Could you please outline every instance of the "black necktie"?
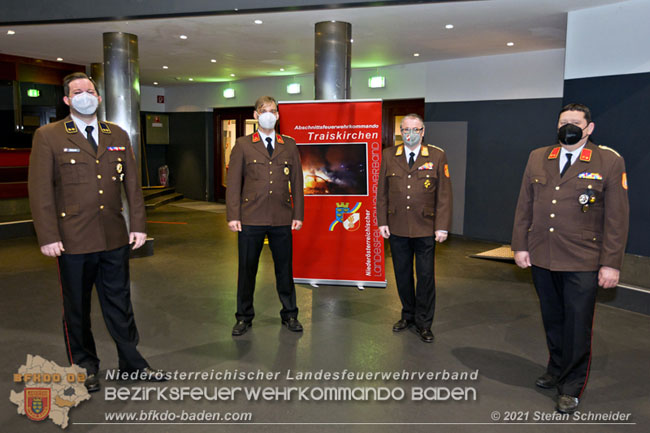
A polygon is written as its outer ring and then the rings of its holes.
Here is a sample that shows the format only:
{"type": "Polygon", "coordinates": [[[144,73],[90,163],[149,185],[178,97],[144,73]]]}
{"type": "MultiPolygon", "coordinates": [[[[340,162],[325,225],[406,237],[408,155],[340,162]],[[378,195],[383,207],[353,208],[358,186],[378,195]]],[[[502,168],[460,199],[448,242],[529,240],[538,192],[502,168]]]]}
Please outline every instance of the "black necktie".
{"type": "Polygon", "coordinates": [[[267,149],[270,157],[272,157],[273,151],[274,150],[272,144],[272,139],[269,137],[266,138],[267,145],[267,149]]]}
{"type": "Polygon", "coordinates": [[[98,146],[92,134],[92,132],[94,128],[93,126],[86,126],[85,130],[87,134],[87,139],[92,146],[95,151],[96,153],[98,149],[98,146]]]}
{"type": "Polygon", "coordinates": [[[570,153],[568,153],[566,154],[567,160],[564,166],[561,171],[560,175],[562,178],[571,165],[572,154],[570,153]]]}
{"type": "Polygon", "coordinates": [[[415,153],[414,152],[410,152],[410,157],[408,161],[409,168],[413,168],[411,167],[413,166],[415,161],[414,160],[415,153]]]}

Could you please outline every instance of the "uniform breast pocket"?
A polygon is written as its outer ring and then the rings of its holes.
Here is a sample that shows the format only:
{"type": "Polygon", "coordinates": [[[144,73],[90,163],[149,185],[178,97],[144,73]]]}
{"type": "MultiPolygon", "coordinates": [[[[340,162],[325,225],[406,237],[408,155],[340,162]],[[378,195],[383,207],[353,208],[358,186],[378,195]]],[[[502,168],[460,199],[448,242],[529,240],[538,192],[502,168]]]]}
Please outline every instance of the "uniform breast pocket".
{"type": "Polygon", "coordinates": [[[603,188],[603,180],[591,179],[577,179],[576,185],[576,189],[581,190],[591,190],[595,191],[602,192],[603,188]]]}
{"type": "Polygon", "coordinates": [[[277,170],[286,177],[289,177],[293,171],[293,168],[291,162],[281,160],[276,162],[276,166],[273,168],[277,170]]]}
{"type": "Polygon", "coordinates": [[[530,179],[531,184],[533,192],[533,199],[536,200],[538,199],[541,193],[542,188],[546,187],[547,181],[546,176],[540,175],[533,175],[530,179]]]}
{"type": "Polygon", "coordinates": [[[400,174],[399,173],[391,172],[387,172],[386,177],[386,183],[387,181],[389,191],[398,192],[401,190],[401,186],[402,178],[400,174]]]}
{"type": "Polygon", "coordinates": [[[245,176],[257,180],[262,179],[264,171],[268,169],[262,160],[254,159],[247,162],[245,170],[245,176]]]}
{"type": "Polygon", "coordinates": [[[81,160],[80,155],[71,156],[67,155],[61,155],[58,160],[61,179],[62,184],[79,184],[88,182],[88,165],[86,161],[81,160]]]}
{"type": "Polygon", "coordinates": [[[419,170],[417,173],[418,184],[417,189],[426,193],[434,193],[437,182],[437,176],[435,170],[419,170]]]}
{"type": "Polygon", "coordinates": [[[110,164],[113,169],[115,174],[118,179],[123,179],[123,175],[125,168],[124,164],[125,158],[124,153],[110,152],[109,159],[110,164]]]}
{"type": "MultiPolygon", "coordinates": [[[[592,208],[597,208],[603,206],[602,198],[603,184],[603,180],[591,179],[577,179],[576,186],[576,195],[578,202],[582,205],[586,205],[592,208]]],[[[588,208],[584,209],[588,211],[588,208]]]]}

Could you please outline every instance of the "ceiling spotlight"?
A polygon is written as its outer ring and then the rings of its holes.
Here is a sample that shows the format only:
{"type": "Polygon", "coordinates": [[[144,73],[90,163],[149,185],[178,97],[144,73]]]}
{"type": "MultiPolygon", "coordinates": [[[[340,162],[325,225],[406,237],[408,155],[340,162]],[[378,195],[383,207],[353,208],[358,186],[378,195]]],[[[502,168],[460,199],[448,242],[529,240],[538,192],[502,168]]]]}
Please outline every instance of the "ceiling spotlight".
{"type": "Polygon", "coordinates": [[[452,24],[449,24],[445,25],[445,28],[448,29],[453,29],[454,27],[454,25],[452,24]]]}
{"type": "Polygon", "coordinates": [[[153,85],[157,86],[159,84],[156,80],[155,82],[154,80],[153,85]]]}
{"type": "Polygon", "coordinates": [[[7,33],[7,35],[14,35],[15,33],[16,32],[12,30],[8,30],[7,33]]]}
{"type": "Polygon", "coordinates": [[[165,65],[164,66],[163,64],[162,69],[169,69],[169,67],[165,65]]]}
{"type": "Polygon", "coordinates": [[[188,39],[188,36],[184,35],[180,35],[179,37],[184,40],[188,39]]]}
{"type": "Polygon", "coordinates": [[[230,74],[231,77],[235,77],[235,74],[233,73],[230,74]]]}
{"type": "Polygon", "coordinates": [[[213,63],[216,63],[218,61],[215,59],[211,59],[212,64],[213,63]]]}
{"type": "Polygon", "coordinates": [[[350,43],[353,43],[354,41],[354,39],[350,39],[350,43]]]}
{"type": "Polygon", "coordinates": [[[414,53],[413,55],[414,57],[418,57],[421,55],[418,53],[414,53]]]}
{"type": "Polygon", "coordinates": [[[257,20],[254,20],[254,23],[258,25],[261,24],[263,24],[263,21],[259,19],[255,19],[257,20]]]}
{"type": "Polygon", "coordinates": [[[514,42],[508,42],[506,45],[510,47],[514,46],[515,45],[514,42]]]}
{"type": "Polygon", "coordinates": [[[189,81],[194,81],[194,79],[193,78],[189,78],[189,81]]]}
{"type": "Polygon", "coordinates": [[[64,60],[64,59],[60,57],[59,56],[56,60],[60,62],[64,60]]]}
{"type": "Polygon", "coordinates": [[[284,68],[280,68],[280,71],[283,72],[286,70],[284,68]]]}

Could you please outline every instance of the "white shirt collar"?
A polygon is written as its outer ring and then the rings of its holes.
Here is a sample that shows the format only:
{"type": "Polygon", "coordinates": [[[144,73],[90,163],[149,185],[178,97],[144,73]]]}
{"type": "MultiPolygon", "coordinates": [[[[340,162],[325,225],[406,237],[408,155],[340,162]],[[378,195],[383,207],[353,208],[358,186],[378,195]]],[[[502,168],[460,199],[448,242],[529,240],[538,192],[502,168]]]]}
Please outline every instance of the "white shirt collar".
{"type": "Polygon", "coordinates": [[[275,147],[275,134],[269,135],[267,135],[261,132],[261,130],[258,130],[258,132],[261,138],[264,145],[266,146],[267,144],[266,138],[268,137],[271,138],[271,144],[274,149],[275,147]]]}
{"type": "Polygon", "coordinates": [[[410,149],[405,145],[404,146],[404,153],[406,157],[407,161],[407,163],[410,158],[410,154],[413,152],[415,154],[414,156],[414,160],[417,160],[418,157],[420,152],[421,146],[421,144],[419,144],[416,148],[412,150],[410,149]]]}
{"type": "Polygon", "coordinates": [[[90,126],[94,127],[92,133],[96,143],[99,143],[98,126],[98,121],[96,116],[91,123],[86,123],[82,120],[72,114],[70,114],[78,130],[83,133],[84,136],[86,136],[86,126],[90,126]]]}
{"type": "Polygon", "coordinates": [[[571,164],[575,163],[579,158],[579,156],[581,153],[583,149],[586,144],[586,142],[582,146],[575,150],[570,152],[568,151],[563,147],[561,147],[560,155],[559,157],[560,169],[561,171],[566,162],[566,154],[571,153],[572,155],[571,164]]]}

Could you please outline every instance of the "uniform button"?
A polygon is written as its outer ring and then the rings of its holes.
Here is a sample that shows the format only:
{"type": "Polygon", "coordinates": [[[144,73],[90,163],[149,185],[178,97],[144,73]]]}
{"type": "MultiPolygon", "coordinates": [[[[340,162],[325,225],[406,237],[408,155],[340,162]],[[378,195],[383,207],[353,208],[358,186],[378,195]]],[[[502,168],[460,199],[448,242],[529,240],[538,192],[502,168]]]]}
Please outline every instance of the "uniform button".
{"type": "Polygon", "coordinates": [[[117,161],[118,160],[120,162],[122,162],[122,158],[118,157],[117,161]]]}
{"type": "Polygon", "coordinates": [[[592,189],[592,185],[588,185],[587,189],[588,187],[588,189],[592,189]]]}
{"type": "Polygon", "coordinates": [[[269,191],[269,194],[272,194],[272,191],[269,191]]]}
{"type": "Polygon", "coordinates": [[[104,191],[100,189],[98,192],[100,193],[98,194],[103,194],[104,192],[104,191]]]}
{"type": "Polygon", "coordinates": [[[556,185],[555,190],[559,190],[560,188],[561,187],[557,186],[556,185]]]}
{"type": "Polygon", "coordinates": [[[426,177],[427,178],[429,178],[431,176],[427,174],[426,177]]]}
{"type": "Polygon", "coordinates": [[[117,179],[114,175],[112,178],[113,181],[116,181],[117,179]]]}
{"type": "Polygon", "coordinates": [[[539,181],[539,179],[536,178],[535,181],[537,184],[539,181]]]}
{"type": "Polygon", "coordinates": [[[73,159],[71,159],[70,162],[71,164],[75,164],[77,162],[73,159]]]}
{"type": "Polygon", "coordinates": [[[271,184],[274,182],[271,180],[270,183],[271,184]]]}
{"type": "Polygon", "coordinates": [[[554,232],[554,228],[550,227],[552,228],[549,228],[549,232],[554,232]]]}
{"type": "Polygon", "coordinates": [[[61,217],[65,217],[66,215],[65,211],[64,213],[63,211],[61,214],[61,217]]]}
{"type": "Polygon", "coordinates": [[[410,189],[411,187],[411,185],[407,185],[407,189],[410,189]]]}
{"type": "Polygon", "coordinates": [[[556,198],[555,200],[554,198],[552,201],[552,204],[556,204],[557,202],[556,198]]]}
{"type": "Polygon", "coordinates": [[[407,177],[408,177],[409,179],[413,176],[409,174],[407,177]]]}
{"type": "Polygon", "coordinates": [[[595,237],[591,240],[595,241],[598,239],[595,237]]]}
{"type": "Polygon", "coordinates": [[[408,199],[410,199],[410,196],[405,197],[408,199]]]}
{"type": "Polygon", "coordinates": [[[271,171],[269,173],[271,176],[273,172],[271,171]]]}
{"type": "Polygon", "coordinates": [[[551,218],[555,218],[555,214],[553,213],[551,213],[550,216],[551,218]]]}
{"type": "Polygon", "coordinates": [[[100,207],[100,210],[102,210],[104,209],[104,205],[100,205],[99,209],[100,207]]]}
{"type": "Polygon", "coordinates": [[[409,210],[410,210],[410,206],[406,206],[406,209],[409,210]]]}
{"type": "Polygon", "coordinates": [[[253,161],[255,164],[257,162],[255,158],[253,161]]]}
{"type": "Polygon", "coordinates": [[[98,179],[101,179],[102,177],[99,173],[97,176],[98,179]]]}
{"type": "Polygon", "coordinates": [[[96,164],[99,164],[101,162],[98,160],[96,160],[96,164]]]}
{"type": "Polygon", "coordinates": [[[273,164],[272,163],[272,161],[269,161],[269,165],[273,164]]]}

